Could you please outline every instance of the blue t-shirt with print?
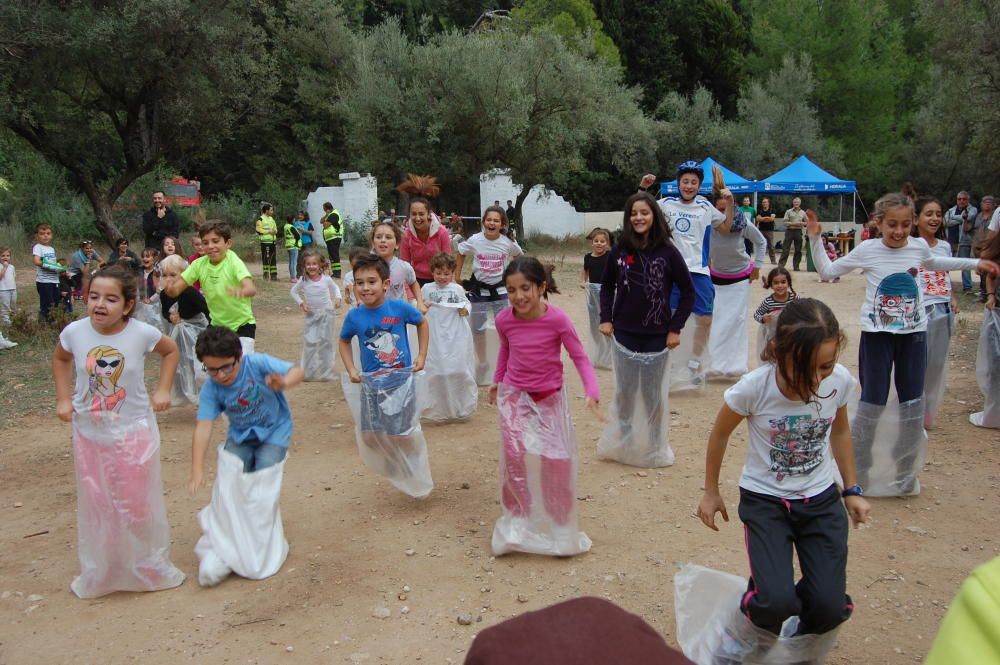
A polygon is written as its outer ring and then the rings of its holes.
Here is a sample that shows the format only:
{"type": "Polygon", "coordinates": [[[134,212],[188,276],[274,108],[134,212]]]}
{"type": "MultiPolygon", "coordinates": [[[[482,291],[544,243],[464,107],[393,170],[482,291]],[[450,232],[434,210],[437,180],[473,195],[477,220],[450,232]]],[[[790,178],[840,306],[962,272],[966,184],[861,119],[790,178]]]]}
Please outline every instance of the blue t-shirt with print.
{"type": "Polygon", "coordinates": [[[387,299],[382,305],[376,308],[360,307],[352,309],[346,316],[340,332],[341,339],[349,340],[356,336],[359,340],[362,369],[367,374],[383,369],[411,367],[412,361],[407,338],[406,324],[418,325],[423,317],[417,309],[403,300],[387,299]]]}
{"type": "Polygon", "coordinates": [[[289,447],[293,426],[289,407],[283,392],[273,390],[266,385],[266,377],[271,374],[287,375],[293,364],[259,352],[243,355],[238,376],[232,384],[224,386],[210,378],[204,385],[200,393],[197,419],[213,421],[224,411],[229,421],[228,439],[236,443],[242,443],[252,440],[284,447],[289,447]]]}

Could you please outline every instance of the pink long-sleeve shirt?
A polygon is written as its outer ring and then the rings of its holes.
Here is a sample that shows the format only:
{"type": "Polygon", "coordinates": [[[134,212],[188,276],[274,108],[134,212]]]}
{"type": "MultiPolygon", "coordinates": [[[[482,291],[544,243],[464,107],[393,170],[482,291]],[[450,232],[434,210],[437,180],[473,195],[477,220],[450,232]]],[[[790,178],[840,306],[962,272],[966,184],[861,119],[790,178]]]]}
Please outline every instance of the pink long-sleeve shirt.
{"type": "Polygon", "coordinates": [[[426,242],[420,239],[409,220],[407,220],[400,248],[400,257],[412,265],[417,277],[424,279],[431,279],[430,261],[437,253],[442,252],[450,254],[452,250],[450,234],[447,229],[434,217],[429,224],[429,234],[426,242]]]}
{"type": "Polygon", "coordinates": [[[527,392],[542,393],[559,390],[563,384],[563,367],[561,359],[561,347],[565,346],[582,379],[587,397],[599,401],[599,387],[596,375],[572,323],[564,311],[552,305],[547,305],[547,311],[537,319],[525,320],[516,318],[512,308],[504,309],[496,318],[496,326],[500,343],[494,378],[495,383],[502,382],[527,392]]]}

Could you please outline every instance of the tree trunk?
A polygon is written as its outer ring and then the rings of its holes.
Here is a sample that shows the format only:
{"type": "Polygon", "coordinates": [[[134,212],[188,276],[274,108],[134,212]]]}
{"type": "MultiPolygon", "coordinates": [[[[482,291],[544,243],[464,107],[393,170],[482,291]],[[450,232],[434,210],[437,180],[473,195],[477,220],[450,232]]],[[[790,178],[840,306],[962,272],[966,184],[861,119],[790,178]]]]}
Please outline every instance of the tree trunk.
{"type": "Polygon", "coordinates": [[[107,201],[103,196],[98,195],[91,201],[95,214],[95,225],[107,244],[112,250],[116,249],[117,240],[123,237],[123,235],[114,222],[112,214],[112,204],[107,201]]]}
{"type": "Polygon", "coordinates": [[[523,204],[534,186],[534,183],[523,183],[521,191],[517,196],[515,202],[515,220],[510,220],[516,231],[516,236],[520,245],[525,242],[523,215],[522,212],[523,204]]]}

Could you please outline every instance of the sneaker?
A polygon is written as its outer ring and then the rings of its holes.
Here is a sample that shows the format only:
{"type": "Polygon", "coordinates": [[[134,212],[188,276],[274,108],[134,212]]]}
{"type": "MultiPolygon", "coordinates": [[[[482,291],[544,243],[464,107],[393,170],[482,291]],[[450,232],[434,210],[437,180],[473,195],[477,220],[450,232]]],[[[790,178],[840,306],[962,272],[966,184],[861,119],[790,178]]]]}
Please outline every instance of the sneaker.
{"type": "Polygon", "coordinates": [[[694,385],[699,386],[703,384],[704,378],[701,371],[701,362],[697,360],[693,359],[688,361],[688,368],[690,375],[690,382],[694,385]]]}

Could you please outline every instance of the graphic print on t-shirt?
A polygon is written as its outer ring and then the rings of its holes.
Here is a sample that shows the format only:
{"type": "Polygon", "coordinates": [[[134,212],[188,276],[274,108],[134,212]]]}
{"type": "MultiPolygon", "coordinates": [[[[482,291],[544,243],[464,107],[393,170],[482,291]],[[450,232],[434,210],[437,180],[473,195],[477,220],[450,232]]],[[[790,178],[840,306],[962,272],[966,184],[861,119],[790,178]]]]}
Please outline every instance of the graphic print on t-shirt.
{"type": "Polygon", "coordinates": [[[815,418],[810,415],[794,415],[769,420],[771,431],[770,470],[777,474],[777,480],[781,481],[787,476],[808,475],[822,463],[827,434],[833,419],[815,418]]]}
{"type": "Polygon", "coordinates": [[[101,413],[119,413],[124,403],[127,393],[124,387],[117,385],[125,368],[125,358],[121,351],[111,346],[101,345],[94,347],[88,351],[86,361],[86,369],[90,378],[88,387],[90,402],[90,410],[93,417],[101,413]]]}
{"type": "Polygon", "coordinates": [[[928,296],[946,296],[950,294],[950,283],[949,273],[945,271],[937,271],[921,270],[920,273],[924,294],[928,296]]]}
{"type": "Polygon", "coordinates": [[[461,294],[452,289],[446,288],[439,288],[429,292],[428,297],[431,303],[438,304],[444,303],[455,304],[463,302],[464,298],[464,294],[461,294]]]}
{"type": "Polygon", "coordinates": [[[665,284],[667,269],[667,260],[663,257],[656,257],[651,260],[640,254],[622,254],[618,259],[619,271],[626,273],[625,287],[628,291],[634,285],[642,289],[649,306],[643,320],[643,326],[656,325],[663,325],[669,310],[665,284]],[[637,261],[641,264],[638,269],[633,269],[637,261]]]}
{"type": "Polygon", "coordinates": [[[380,365],[385,368],[401,368],[405,366],[403,360],[403,351],[398,347],[399,335],[386,328],[369,327],[365,332],[362,342],[365,348],[373,352],[380,365]]]}
{"type": "Polygon", "coordinates": [[[869,315],[874,327],[886,330],[909,330],[920,323],[919,294],[915,276],[918,270],[912,269],[907,272],[893,273],[884,278],[876,289],[872,313],[869,315]]]}

